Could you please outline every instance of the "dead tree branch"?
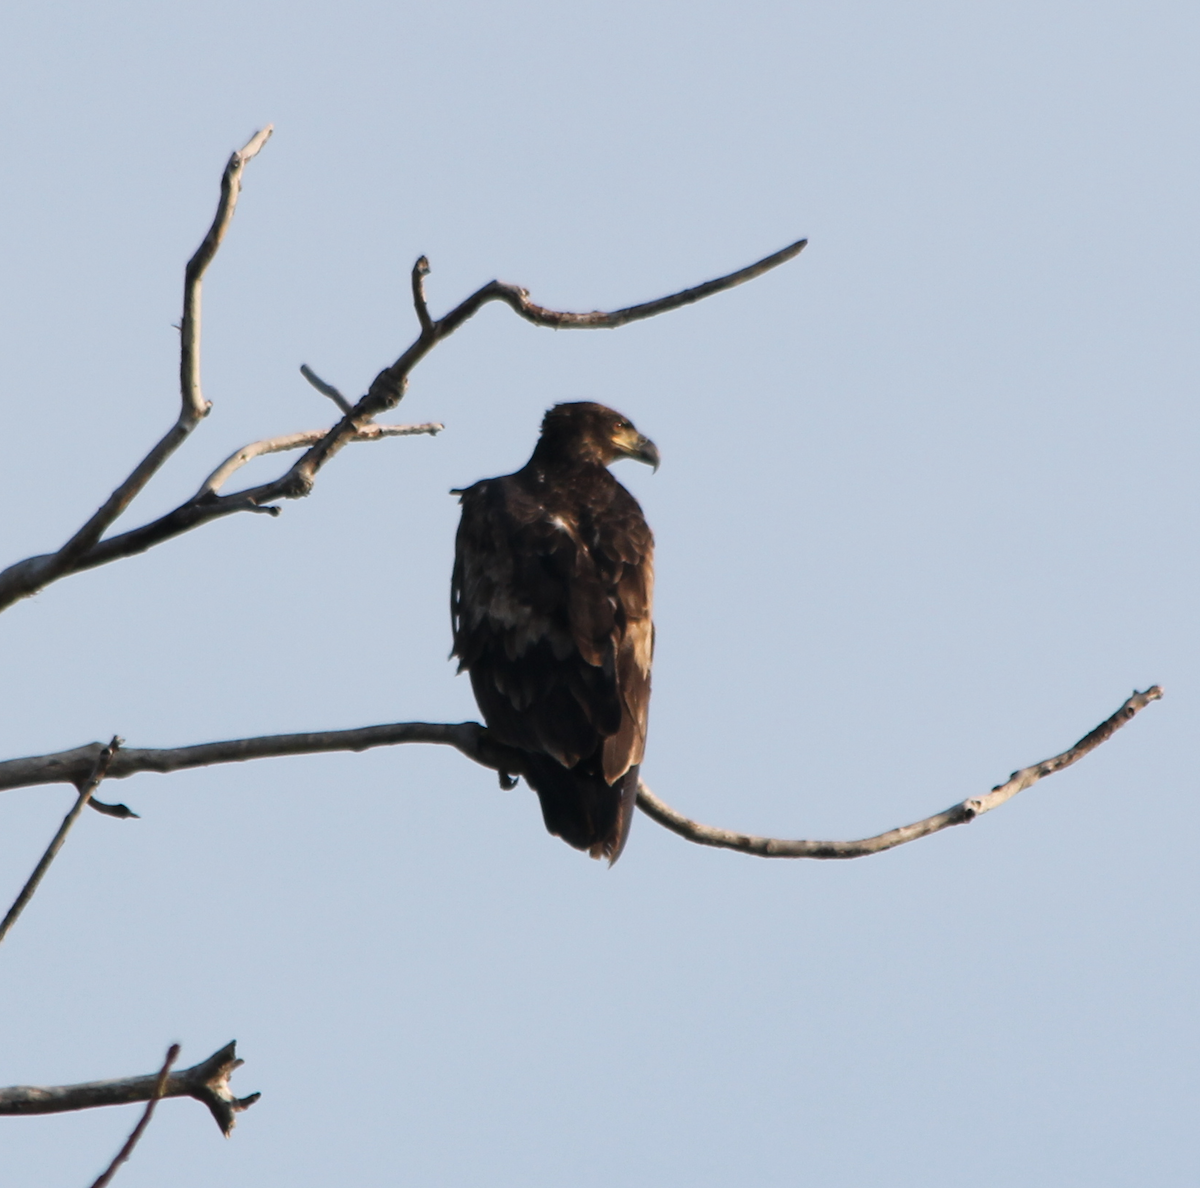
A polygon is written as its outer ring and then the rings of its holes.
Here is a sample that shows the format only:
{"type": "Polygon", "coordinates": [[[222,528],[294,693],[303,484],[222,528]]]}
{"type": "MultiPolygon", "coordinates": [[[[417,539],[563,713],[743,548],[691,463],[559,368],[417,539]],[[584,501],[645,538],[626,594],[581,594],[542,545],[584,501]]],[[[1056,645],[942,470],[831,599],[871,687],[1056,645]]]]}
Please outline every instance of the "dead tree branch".
{"type": "MultiPolygon", "coordinates": [[[[329,430],[321,429],[303,431],[258,441],[243,447],[231,455],[205,480],[194,499],[198,501],[215,494],[236,471],[254,458],[272,453],[288,451],[311,446],[322,439],[329,430]]],[[[366,424],[352,437],[351,441],[373,441],[396,436],[435,435],[445,429],[442,423],[433,422],[424,424],[392,425],[366,424]]],[[[278,510],[264,507],[259,510],[278,510]]]]}
{"type": "Polygon", "coordinates": [[[855,858],[878,853],[929,835],[949,827],[967,823],[996,808],[1041,779],[1074,764],[1105,741],[1144,708],[1164,695],[1157,685],[1142,693],[1135,692],[1116,712],[1063,753],[1013,773],[1008,781],[982,796],[967,799],[939,813],[909,825],[899,827],[873,837],[852,841],[787,840],[747,835],[694,822],[655,797],[644,784],[639,785],[638,806],[656,822],[689,841],[708,846],[730,849],[761,857],[831,859],[855,858]]]}
{"type": "MultiPolygon", "coordinates": [[[[425,299],[423,281],[430,268],[424,256],[413,268],[412,290],[421,333],[397,361],[377,375],[366,395],[352,406],[341,393],[303,365],[304,377],[343,410],[343,419],[326,431],[286,435],[243,447],[212,473],[194,497],[162,517],[139,528],[100,540],[115,514],[86,537],[79,533],[60,553],[28,558],[0,573],[0,611],[57,579],[137,554],[213,520],[242,511],[278,513],[277,501],[305,497],[311,492],[318,471],[348,443],[407,433],[436,432],[431,425],[412,427],[374,426],[373,418],[397,405],[403,396],[410,372],[430,351],[488,303],[498,300],[535,325],[554,328],[613,328],[685,306],[755,278],[798,255],[808,241],[801,240],[742,269],[662,298],[610,312],[575,313],[551,310],[533,303],[524,289],[494,280],[483,286],[440,319],[431,319],[425,299]],[[287,472],[274,481],[226,495],[217,494],[219,486],[248,459],[278,450],[308,448],[287,472]]],[[[269,128],[232,159],[222,183],[222,203],[212,229],[188,267],[183,340],[184,411],[179,421],[188,428],[128,495],[120,511],[208,410],[199,389],[199,279],[215,251],[232,214],[241,168],[271,133],[269,128]]]]}
{"type": "MultiPolygon", "coordinates": [[[[660,825],[697,844],[726,848],[761,857],[813,858],[824,859],[861,857],[890,849],[955,825],[964,824],[997,807],[1041,779],[1077,762],[1152,702],[1164,696],[1158,685],[1142,693],[1135,692],[1118,710],[1067,751],[1014,773],[1008,781],[982,796],[970,798],[936,815],[867,839],[851,841],[811,841],[757,837],[694,822],[655,797],[644,784],[639,787],[638,806],[660,825]]],[[[383,725],[346,730],[256,737],[165,749],[122,749],[111,761],[107,778],[119,779],[143,772],[163,773],[254,759],[344,751],[357,752],[381,746],[420,743],[451,746],[480,765],[508,775],[522,775],[522,754],[498,743],[480,723],[439,724],[418,722],[383,725]]],[[[98,743],[58,753],[0,762],[0,791],[21,787],[75,781],[96,762],[98,743]]]]}
{"type": "MultiPolygon", "coordinates": [[[[0,1089],[0,1115],[21,1116],[75,1111],[90,1108],[150,1101],[155,1094],[160,1073],[151,1075],[55,1087],[17,1086],[0,1089]]],[[[259,1092],[237,1099],[230,1090],[228,1080],[233,1071],[245,1063],[236,1057],[236,1040],[231,1042],[204,1061],[183,1071],[169,1073],[159,1097],[191,1097],[207,1107],[224,1134],[228,1136],[234,1127],[237,1113],[243,1111],[260,1098],[259,1092]]]]}
{"type": "Polygon", "coordinates": [[[94,1182],[91,1188],[105,1188],[111,1181],[122,1163],[128,1160],[133,1151],[152,1118],[156,1105],[163,1095],[170,1070],[180,1052],[180,1045],[174,1043],[169,1049],[162,1067],[156,1079],[154,1090],[141,1117],[126,1141],[105,1171],[94,1182]]]}
{"type": "MultiPolygon", "coordinates": [[[[69,832],[83,810],[91,800],[93,793],[108,773],[112,760],[123,741],[115,735],[108,745],[102,749],[96,757],[88,775],[78,783],[79,795],[74,805],[64,819],[53,839],[0,925],[0,943],[4,940],[36,891],[49,867],[62,847],[69,832]]],[[[106,810],[118,815],[113,806],[104,806],[106,810]]]]}
{"type": "Polygon", "coordinates": [[[226,233],[236,206],[244,167],[262,148],[274,129],[269,125],[231,156],[223,174],[218,209],[208,233],[186,267],[181,332],[181,411],[175,424],[80,530],[55,553],[29,558],[0,573],[0,611],[67,574],[78,571],[81,559],[94,549],[103,534],[124,511],[152,477],[184,441],[212,407],[203,397],[200,384],[201,289],[203,276],[226,233]]]}
{"type": "Polygon", "coordinates": [[[325,381],[309,368],[307,364],[301,364],[300,370],[305,379],[318,391],[333,401],[343,413],[351,413],[352,405],[337,388],[325,381]]]}

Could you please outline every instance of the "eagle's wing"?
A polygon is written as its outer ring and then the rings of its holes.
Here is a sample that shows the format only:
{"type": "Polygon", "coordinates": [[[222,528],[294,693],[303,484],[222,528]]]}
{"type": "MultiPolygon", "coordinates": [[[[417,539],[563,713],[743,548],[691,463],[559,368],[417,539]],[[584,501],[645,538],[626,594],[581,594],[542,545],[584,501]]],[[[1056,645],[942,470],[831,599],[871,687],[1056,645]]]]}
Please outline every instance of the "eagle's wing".
{"type": "Polygon", "coordinates": [[[615,656],[618,692],[621,702],[621,720],[619,730],[605,740],[603,752],[603,774],[610,784],[642,761],[645,749],[654,638],[652,615],[654,573],[653,562],[653,537],[635,500],[619,487],[622,496],[603,521],[598,539],[598,551],[605,556],[611,583],[606,593],[609,601],[614,603],[612,645],[615,656]]]}
{"type": "Polygon", "coordinates": [[[579,514],[552,514],[512,476],[481,482],[464,491],[451,593],[456,652],[462,668],[469,669],[475,694],[490,728],[508,745],[552,756],[565,767],[573,767],[603,746],[603,776],[611,784],[640,760],[644,749],[651,651],[652,537],[635,500],[614,481],[599,506],[581,508],[579,514]]]}

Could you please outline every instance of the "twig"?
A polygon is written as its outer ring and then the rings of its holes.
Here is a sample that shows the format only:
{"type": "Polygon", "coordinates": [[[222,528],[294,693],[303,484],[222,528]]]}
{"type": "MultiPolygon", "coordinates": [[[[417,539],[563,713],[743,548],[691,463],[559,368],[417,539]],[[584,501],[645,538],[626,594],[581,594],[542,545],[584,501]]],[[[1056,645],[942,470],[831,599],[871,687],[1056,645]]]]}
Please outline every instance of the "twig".
{"type": "Polygon", "coordinates": [[[88,807],[104,815],[120,819],[136,819],[140,816],[123,803],[110,804],[97,801],[94,796],[88,801],[88,807]]]}
{"type": "Polygon", "coordinates": [[[411,276],[411,282],[414,305],[422,335],[432,333],[434,328],[432,319],[428,309],[424,288],[424,278],[430,273],[430,266],[427,258],[423,254],[414,264],[411,276]]]}
{"type": "Polygon", "coordinates": [[[303,376],[314,388],[332,400],[343,413],[351,413],[352,405],[337,388],[323,380],[305,364],[301,364],[300,371],[303,376]]]}
{"type": "Polygon", "coordinates": [[[211,228],[185,270],[184,310],[181,326],[181,411],[175,424],[90,519],[55,553],[26,559],[0,572],[0,611],[67,574],[78,570],[81,559],[96,546],[103,534],[125,510],[150,479],[185,440],[211,407],[201,394],[199,366],[200,332],[200,301],[202,276],[215,254],[234,214],[244,165],[256,155],[273,131],[270,125],[231,156],[222,178],[220,203],[211,228]]]}
{"type": "MultiPolygon", "coordinates": [[[[0,1089],[0,1115],[23,1116],[63,1112],[148,1101],[155,1095],[160,1073],[151,1075],[55,1087],[16,1086],[0,1089]]],[[[207,1059],[190,1068],[169,1074],[159,1097],[190,1097],[205,1104],[224,1134],[228,1136],[234,1127],[236,1114],[246,1109],[260,1098],[259,1092],[240,1099],[233,1095],[228,1084],[229,1076],[245,1062],[236,1057],[236,1042],[231,1042],[207,1059]]]]}
{"type": "MultiPolygon", "coordinates": [[[[119,779],[143,772],[164,773],[226,763],[294,755],[367,750],[375,747],[415,743],[448,745],[482,766],[512,775],[522,774],[523,755],[498,743],[483,726],[474,722],[447,724],[413,722],[334,731],[265,736],[165,749],[123,749],[110,765],[109,779],[119,779]]],[[[1135,694],[1115,713],[1066,752],[1013,774],[1009,781],[981,797],[971,798],[927,819],[867,839],[852,841],[808,841],[757,837],[694,822],[656,798],[644,784],[639,787],[638,806],[656,822],[696,844],[732,849],[762,857],[819,858],[852,858],[877,853],[973,819],[993,809],[1042,778],[1077,762],[1163,693],[1159,685],[1135,694]]],[[[0,791],[13,788],[73,781],[95,761],[98,744],[94,743],[70,751],[0,762],[0,791]]]]}
{"type": "Polygon", "coordinates": [[[64,819],[53,839],[0,925],[0,943],[4,940],[12,926],[19,917],[37,889],[49,867],[64,843],[67,835],[109,770],[112,760],[123,741],[115,735],[110,742],[96,757],[90,773],[78,786],[79,794],[76,802],[64,819]]]}
{"type": "Polygon", "coordinates": [[[181,325],[181,391],[185,414],[189,414],[197,421],[207,415],[212,405],[202,395],[200,376],[201,300],[203,275],[216,253],[230,225],[241,187],[241,175],[247,162],[257,155],[273,133],[273,125],[269,125],[252,137],[242,149],[232,154],[222,177],[221,196],[214,221],[204,239],[186,266],[183,315],[181,325]]]}
{"type": "MultiPolygon", "coordinates": [[[[321,440],[328,433],[328,429],[303,431],[262,440],[243,447],[231,455],[204,482],[194,498],[197,502],[217,492],[237,470],[255,457],[307,447],[321,440]]],[[[391,437],[427,434],[435,435],[444,429],[443,423],[430,423],[399,425],[366,424],[349,439],[354,442],[374,441],[391,437]]]]}
{"type": "Polygon", "coordinates": [[[1095,749],[1145,707],[1163,696],[1163,691],[1157,684],[1143,693],[1135,692],[1117,711],[1068,750],[1052,758],[1013,773],[1008,781],[982,796],[967,799],[931,817],[866,839],[851,841],[787,840],[747,835],[694,822],[658,799],[643,783],[639,785],[638,806],[656,822],[689,841],[708,846],[731,849],[761,857],[833,859],[850,859],[878,853],[956,825],[965,824],[996,808],[1041,779],[1070,766],[1095,749]]]}
{"type": "Polygon", "coordinates": [[[105,1188],[110,1182],[121,1164],[127,1161],[153,1116],[154,1111],[165,1090],[170,1070],[181,1050],[179,1044],[173,1044],[169,1049],[164,1063],[157,1077],[152,1095],[141,1117],[121,1149],[113,1159],[108,1168],[94,1182],[91,1188],[105,1188]]]}

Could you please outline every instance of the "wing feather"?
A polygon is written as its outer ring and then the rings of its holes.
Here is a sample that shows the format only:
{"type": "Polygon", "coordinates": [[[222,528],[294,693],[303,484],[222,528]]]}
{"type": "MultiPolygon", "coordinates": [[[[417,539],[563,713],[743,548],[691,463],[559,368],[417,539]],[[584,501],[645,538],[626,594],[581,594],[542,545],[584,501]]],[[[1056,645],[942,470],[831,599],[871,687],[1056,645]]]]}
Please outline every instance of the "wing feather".
{"type": "Polygon", "coordinates": [[[606,470],[585,489],[553,493],[531,490],[521,473],[478,483],[463,492],[451,595],[455,655],[470,674],[475,695],[490,730],[509,746],[551,757],[565,769],[587,764],[610,787],[622,780],[616,830],[605,847],[619,853],[632,810],[637,771],[645,750],[653,640],[653,538],[636,501],[606,470]]]}

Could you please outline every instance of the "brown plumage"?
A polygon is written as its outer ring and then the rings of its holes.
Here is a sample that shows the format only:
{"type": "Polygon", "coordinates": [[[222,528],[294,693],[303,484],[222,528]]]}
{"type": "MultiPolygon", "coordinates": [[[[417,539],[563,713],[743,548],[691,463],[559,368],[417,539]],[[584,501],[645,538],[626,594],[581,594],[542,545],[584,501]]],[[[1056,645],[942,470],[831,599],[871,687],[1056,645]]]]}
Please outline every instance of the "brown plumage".
{"type": "Polygon", "coordinates": [[[659,452],[625,417],[602,405],[586,402],[555,405],[544,417],[540,438],[529,462],[515,474],[481,481],[460,492],[462,508],[452,584],[454,654],[468,673],[488,729],[502,742],[525,753],[525,777],[539,796],[547,829],[573,846],[616,861],[628,835],[645,745],[652,655],[653,537],[637,502],[606,468],[619,457],[631,457],[658,467],[659,452]]]}

